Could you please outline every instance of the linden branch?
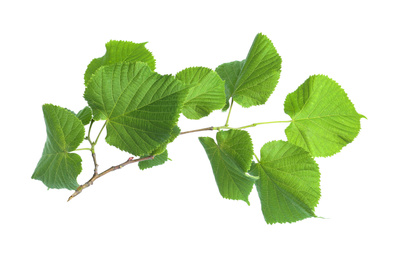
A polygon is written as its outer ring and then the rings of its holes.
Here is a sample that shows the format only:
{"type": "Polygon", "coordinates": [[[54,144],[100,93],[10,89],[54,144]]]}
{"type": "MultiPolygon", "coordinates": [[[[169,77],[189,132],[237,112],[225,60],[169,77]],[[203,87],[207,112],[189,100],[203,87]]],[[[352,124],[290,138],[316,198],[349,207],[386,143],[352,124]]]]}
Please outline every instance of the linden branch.
{"type": "MultiPolygon", "coordinates": [[[[90,186],[94,183],[94,181],[103,176],[109,173],[124,167],[126,165],[142,161],[154,159],[154,156],[149,156],[141,158],[135,159],[131,157],[124,162],[118,165],[110,167],[110,168],[102,172],[103,173],[96,174],[96,171],[98,167],[95,160],[95,173],[91,179],[84,184],[79,186],[75,191],[68,199],[68,201],[80,194],[84,189],[90,186]]],[[[95,158],[95,156],[92,157],[95,158]]]]}

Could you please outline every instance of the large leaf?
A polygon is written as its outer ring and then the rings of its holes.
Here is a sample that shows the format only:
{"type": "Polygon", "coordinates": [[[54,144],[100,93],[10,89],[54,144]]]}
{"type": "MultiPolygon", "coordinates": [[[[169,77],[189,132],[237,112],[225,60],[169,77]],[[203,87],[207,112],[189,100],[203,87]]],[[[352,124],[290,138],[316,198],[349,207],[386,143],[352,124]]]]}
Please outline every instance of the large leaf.
{"type": "Polygon", "coordinates": [[[242,200],[249,204],[248,198],[253,186],[254,180],[245,174],[250,169],[253,153],[253,147],[251,138],[248,132],[239,130],[230,130],[228,131],[219,131],[216,136],[217,141],[217,145],[211,137],[198,137],[205,150],[210,161],[217,185],[221,194],[224,198],[236,200],[242,200]]]}
{"type": "Polygon", "coordinates": [[[247,107],[264,104],[268,99],[274,90],[279,80],[281,69],[281,59],[272,43],[265,35],[257,34],[245,60],[240,62],[238,61],[220,65],[216,70],[219,75],[226,81],[229,81],[226,85],[227,101],[232,97],[234,101],[244,107],[247,107]]]}
{"type": "Polygon", "coordinates": [[[330,156],[340,151],[344,146],[353,141],[360,131],[360,120],[363,116],[357,113],[354,106],[338,83],[324,75],[315,75],[310,77],[295,91],[287,96],[284,106],[285,111],[292,119],[292,121],[285,131],[289,142],[301,147],[310,152],[315,157],[323,157],[330,156]]]}
{"type": "Polygon", "coordinates": [[[276,223],[293,222],[311,217],[315,217],[314,210],[318,203],[320,196],[320,190],[319,186],[320,180],[320,175],[318,165],[307,151],[290,143],[282,141],[274,141],[266,144],[261,148],[260,155],[260,163],[252,163],[250,174],[259,177],[255,184],[261,201],[263,215],[268,224],[276,223]]]}
{"type": "Polygon", "coordinates": [[[135,155],[143,156],[149,154],[167,141],[171,136],[172,131],[176,124],[188,90],[183,83],[168,75],[163,76],[151,71],[149,67],[144,63],[139,62],[135,63],[129,63],[118,63],[102,67],[93,75],[87,86],[84,96],[93,110],[94,118],[97,118],[106,120],[107,135],[106,140],[109,144],[135,155]]]}
{"type": "Polygon", "coordinates": [[[70,152],[74,151],[80,144],[83,140],[85,131],[82,123],[75,115],[75,114],[64,108],[48,104],[44,104],[43,109],[44,117],[46,125],[47,137],[42,156],[38,163],[36,168],[32,176],[33,179],[40,180],[49,188],[64,188],[72,190],[76,189],[78,186],[76,179],[82,170],[81,163],[81,157],[78,155],[70,152]]]}
{"type": "Polygon", "coordinates": [[[93,59],[87,68],[84,77],[86,85],[89,80],[96,70],[103,66],[120,62],[128,61],[129,62],[135,62],[139,61],[144,62],[148,64],[151,70],[155,71],[155,60],[151,52],[145,47],[146,43],[135,43],[128,41],[118,41],[110,40],[106,45],[106,52],[104,56],[99,58],[93,59]]]}
{"type": "Polygon", "coordinates": [[[208,115],[214,110],[221,109],[225,104],[225,84],[218,74],[210,69],[202,67],[192,67],[177,73],[176,78],[191,87],[185,101],[182,111],[183,115],[189,119],[199,119],[208,115]]]}

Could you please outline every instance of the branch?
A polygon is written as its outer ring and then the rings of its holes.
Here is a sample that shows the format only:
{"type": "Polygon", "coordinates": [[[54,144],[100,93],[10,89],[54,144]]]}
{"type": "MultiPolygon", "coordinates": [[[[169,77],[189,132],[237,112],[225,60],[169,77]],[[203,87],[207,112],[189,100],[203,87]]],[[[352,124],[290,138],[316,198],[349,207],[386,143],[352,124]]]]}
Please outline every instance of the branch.
{"type": "Polygon", "coordinates": [[[205,127],[207,128],[198,129],[189,131],[181,132],[180,135],[185,134],[197,132],[204,131],[215,130],[214,127],[205,127]]]}
{"type": "MultiPolygon", "coordinates": [[[[118,165],[110,167],[110,168],[99,174],[96,174],[97,168],[98,165],[95,165],[95,173],[91,179],[87,182],[84,184],[79,186],[75,191],[68,199],[68,201],[80,194],[84,189],[92,185],[96,179],[97,179],[105,175],[110,172],[114,171],[123,167],[129,164],[138,162],[148,160],[154,159],[154,156],[150,156],[146,157],[140,158],[134,160],[132,156],[126,161],[118,165]]],[[[95,155],[93,155],[93,159],[95,160],[95,155]]]]}

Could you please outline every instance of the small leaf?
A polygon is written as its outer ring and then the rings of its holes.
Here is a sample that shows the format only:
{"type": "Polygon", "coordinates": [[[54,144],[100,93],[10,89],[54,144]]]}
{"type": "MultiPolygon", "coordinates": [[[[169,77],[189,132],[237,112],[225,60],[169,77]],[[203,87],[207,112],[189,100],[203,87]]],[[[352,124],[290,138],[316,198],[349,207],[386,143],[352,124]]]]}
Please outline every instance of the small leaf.
{"type": "Polygon", "coordinates": [[[241,61],[236,61],[222,64],[216,68],[216,71],[219,75],[225,82],[226,103],[222,111],[226,111],[229,107],[229,100],[232,96],[235,90],[236,83],[243,66],[244,66],[245,60],[241,61]]]}
{"type": "Polygon", "coordinates": [[[292,121],[285,131],[289,142],[301,147],[310,152],[314,157],[324,157],[333,155],[341,150],[344,146],[353,141],[360,131],[360,120],[363,116],[357,113],[354,106],[338,83],[324,75],[315,75],[310,77],[295,91],[287,96],[284,106],[285,113],[291,117],[292,121]]]}
{"type": "Polygon", "coordinates": [[[81,158],[78,154],[70,153],[76,149],[83,140],[85,131],[82,123],[75,115],[75,114],[64,108],[48,104],[44,104],[43,109],[44,117],[46,125],[47,137],[42,156],[32,176],[33,179],[40,180],[49,188],[55,188],[59,189],[64,188],[74,190],[79,186],[76,180],[82,169],[81,162],[81,158]]]}
{"type": "Polygon", "coordinates": [[[239,130],[231,130],[227,131],[219,131],[216,136],[217,141],[217,145],[211,137],[198,137],[205,150],[210,161],[217,185],[221,194],[224,198],[236,200],[242,200],[249,204],[248,198],[253,186],[254,180],[246,175],[246,173],[249,169],[252,161],[253,151],[252,141],[248,132],[239,130]]]}
{"type": "Polygon", "coordinates": [[[84,96],[93,110],[94,118],[98,117],[107,121],[106,123],[107,133],[106,139],[107,143],[135,155],[141,156],[149,154],[171,138],[171,134],[178,120],[181,109],[188,91],[187,87],[183,83],[168,75],[163,76],[151,71],[149,67],[144,63],[139,62],[135,63],[124,62],[105,66],[99,69],[92,77],[87,86],[84,96]]]}
{"type": "Polygon", "coordinates": [[[86,106],[86,107],[79,111],[76,115],[79,120],[81,120],[83,125],[85,125],[89,124],[92,118],[92,112],[90,108],[91,107],[86,106]]]}
{"type": "Polygon", "coordinates": [[[315,217],[314,210],[318,203],[320,196],[320,175],[318,165],[307,151],[290,143],[282,141],[274,141],[266,144],[261,148],[260,155],[260,163],[252,163],[250,174],[259,177],[255,184],[261,201],[263,215],[268,224],[278,223],[293,222],[301,220],[306,218],[315,217]]]}
{"type": "Polygon", "coordinates": [[[138,164],[139,168],[142,170],[143,170],[154,167],[155,166],[161,165],[165,163],[168,159],[168,153],[166,149],[164,152],[154,157],[154,159],[144,161],[140,161],[138,164]]]}
{"type": "Polygon", "coordinates": [[[182,111],[183,115],[189,119],[199,119],[208,115],[214,110],[221,109],[225,104],[225,84],[218,74],[210,69],[202,67],[191,67],[176,74],[176,79],[191,87],[185,101],[182,111]]]}
{"type": "MultiPolygon", "coordinates": [[[[179,127],[176,125],[173,129],[170,137],[166,142],[162,144],[149,155],[149,156],[154,155],[154,159],[145,161],[142,161],[138,163],[140,169],[143,170],[147,168],[151,168],[151,167],[164,164],[167,160],[169,160],[168,156],[167,147],[168,144],[174,141],[181,131],[179,127]]],[[[142,157],[146,157],[146,154],[145,156],[142,157]]]]}
{"type": "Polygon", "coordinates": [[[272,43],[265,35],[257,34],[245,60],[241,62],[237,61],[220,65],[216,70],[223,79],[230,81],[231,82],[226,84],[227,102],[231,98],[243,107],[249,107],[257,105],[261,105],[265,103],[273,92],[279,80],[281,69],[281,59],[272,43]]]}
{"type": "Polygon", "coordinates": [[[106,45],[106,52],[104,56],[100,58],[93,59],[91,63],[89,64],[85,73],[85,85],[89,81],[91,77],[96,71],[98,69],[103,66],[120,62],[128,61],[129,62],[136,62],[138,61],[147,63],[151,70],[154,71],[155,69],[155,60],[151,52],[145,47],[146,43],[135,43],[128,41],[118,41],[110,40],[106,45]]]}

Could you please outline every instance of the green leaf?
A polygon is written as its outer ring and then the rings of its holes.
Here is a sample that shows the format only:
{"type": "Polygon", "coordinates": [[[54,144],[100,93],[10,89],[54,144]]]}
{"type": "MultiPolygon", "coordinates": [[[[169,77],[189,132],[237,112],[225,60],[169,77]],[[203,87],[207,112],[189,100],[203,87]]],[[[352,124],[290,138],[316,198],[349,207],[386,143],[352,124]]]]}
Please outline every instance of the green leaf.
{"type": "Polygon", "coordinates": [[[163,76],[151,71],[149,67],[144,63],[139,62],[135,63],[129,63],[118,63],[102,67],[93,75],[87,86],[84,96],[93,111],[94,117],[106,120],[106,124],[107,134],[106,139],[107,143],[135,155],[141,156],[149,154],[170,139],[172,131],[178,120],[181,109],[188,91],[187,87],[183,83],[168,75],[163,76]]]}
{"type": "Polygon", "coordinates": [[[182,111],[183,115],[189,119],[199,119],[208,115],[214,110],[221,109],[225,104],[225,84],[224,82],[217,73],[208,68],[200,67],[192,67],[177,73],[176,78],[185,84],[190,86],[190,89],[185,101],[182,111]]]}
{"type": "Polygon", "coordinates": [[[83,125],[85,125],[89,124],[92,118],[92,112],[90,108],[91,107],[86,106],[86,107],[79,111],[76,115],[78,119],[82,121],[83,125]]]}
{"type": "Polygon", "coordinates": [[[226,103],[222,111],[226,111],[229,107],[229,100],[232,96],[235,90],[236,83],[243,66],[244,66],[245,60],[241,61],[236,61],[222,64],[216,68],[216,71],[223,80],[225,80],[225,85],[226,103]]]}
{"type": "Polygon", "coordinates": [[[154,157],[154,159],[144,161],[140,161],[138,164],[139,168],[142,170],[144,170],[156,166],[164,164],[168,159],[168,153],[166,149],[165,150],[165,151],[158,155],[154,157]]]}
{"type": "MultiPolygon", "coordinates": [[[[169,158],[168,159],[167,145],[172,142],[173,142],[180,133],[181,132],[180,128],[176,125],[173,129],[170,137],[166,142],[162,144],[148,156],[155,155],[154,159],[150,160],[144,161],[139,162],[138,165],[141,170],[155,166],[164,164],[169,158]]],[[[146,157],[146,154],[145,156],[142,157],[146,157]]]]}
{"type": "Polygon", "coordinates": [[[70,153],[76,149],[83,140],[85,131],[82,123],[73,113],[66,109],[46,103],[43,107],[44,118],[46,125],[47,137],[42,156],[38,163],[36,168],[32,176],[33,179],[40,180],[49,188],[64,188],[74,190],[79,186],[76,180],[82,169],[81,162],[81,158],[78,154],[70,153]]]}
{"type": "Polygon", "coordinates": [[[110,40],[106,45],[106,52],[104,56],[100,58],[93,59],[91,63],[88,66],[84,77],[86,85],[89,80],[96,70],[103,66],[120,62],[128,61],[129,62],[136,62],[138,61],[147,63],[151,70],[154,71],[155,69],[155,60],[152,54],[145,46],[147,42],[143,43],[135,43],[128,41],[118,41],[110,40]]]}
{"type": "Polygon", "coordinates": [[[250,174],[259,177],[255,184],[261,201],[263,215],[268,224],[278,223],[293,222],[301,220],[306,218],[315,217],[314,210],[318,203],[320,196],[320,175],[318,165],[307,151],[290,143],[282,141],[274,141],[266,144],[261,148],[260,155],[260,163],[252,163],[250,174]]]}
{"type": "Polygon", "coordinates": [[[223,79],[230,82],[226,84],[227,102],[232,97],[234,101],[244,107],[249,107],[264,104],[268,99],[274,90],[279,80],[281,69],[281,59],[272,43],[265,35],[257,34],[246,58],[245,61],[237,61],[220,65],[216,70],[223,79]]]}
{"type": "Polygon", "coordinates": [[[354,106],[338,83],[324,75],[315,75],[310,77],[295,91],[287,96],[284,106],[285,113],[291,117],[292,121],[285,131],[289,142],[301,147],[310,152],[315,157],[323,157],[330,156],[340,151],[344,146],[353,141],[360,131],[360,120],[363,116],[357,113],[354,106]]]}
{"type": "Polygon", "coordinates": [[[230,130],[228,131],[219,131],[216,136],[217,141],[217,145],[211,137],[198,137],[205,150],[210,161],[217,185],[221,194],[224,198],[236,200],[242,200],[249,204],[248,198],[253,186],[254,180],[245,174],[250,169],[253,153],[253,147],[251,138],[248,132],[240,130],[230,130]]]}

